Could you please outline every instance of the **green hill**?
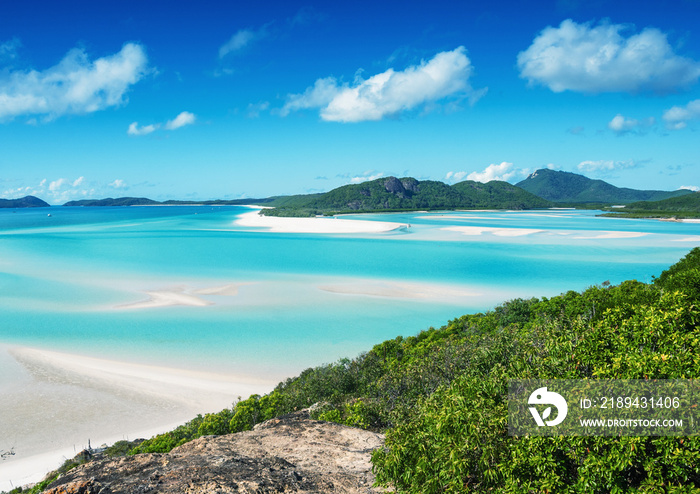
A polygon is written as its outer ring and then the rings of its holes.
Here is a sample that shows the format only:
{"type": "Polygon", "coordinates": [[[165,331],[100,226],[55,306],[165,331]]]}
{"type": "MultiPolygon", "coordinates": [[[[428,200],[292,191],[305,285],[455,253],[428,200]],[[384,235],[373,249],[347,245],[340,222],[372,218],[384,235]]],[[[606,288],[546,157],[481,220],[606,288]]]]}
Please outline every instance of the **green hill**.
{"type": "Polygon", "coordinates": [[[657,201],[684,195],[691,192],[686,190],[669,191],[647,190],[639,190],[627,188],[619,188],[601,180],[590,179],[582,175],[569,172],[541,169],[533,173],[524,180],[515,185],[537,196],[550,201],[568,203],[594,203],[625,204],[640,201],[657,201]]]}
{"type": "Polygon", "coordinates": [[[678,197],[674,197],[659,201],[647,201],[635,202],[627,205],[623,208],[609,209],[606,210],[615,212],[609,215],[617,216],[666,217],[671,215],[675,217],[700,217],[700,192],[692,192],[678,197]]]}
{"type": "Polygon", "coordinates": [[[529,209],[550,207],[550,203],[530,193],[505,182],[494,181],[484,184],[479,182],[465,181],[451,186],[439,181],[422,181],[408,177],[404,178],[389,177],[357,184],[346,185],[322,194],[284,197],[269,203],[275,210],[266,210],[264,214],[279,215],[307,215],[363,212],[457,209],[529,209]]]}
{"type": "Polygon", "coordinates": [[[50,205],[44,201],[34,196],[27,196],[17,199],[0,199],[0,208],[22,208],[45,207],[49,207],[50,205]]]}
{"type": "Polygon", "coordinates": [[[77,206],[95,207],[93,206],[122,206],[145,205],[156,205],[161,203],[147,198],[122,197],[120,198],[108,198],[96,200],[85,200],[69,201],[62,206],[74,207],[77,206]]]}

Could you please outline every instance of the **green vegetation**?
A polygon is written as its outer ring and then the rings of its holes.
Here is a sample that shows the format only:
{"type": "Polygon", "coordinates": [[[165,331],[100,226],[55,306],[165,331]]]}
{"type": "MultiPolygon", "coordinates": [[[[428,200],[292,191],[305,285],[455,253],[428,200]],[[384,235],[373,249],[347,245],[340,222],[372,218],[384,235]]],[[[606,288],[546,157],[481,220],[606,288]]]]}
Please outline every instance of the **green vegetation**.
{"type": "Polygon", "coordinates": [[[581,293],[571,291],[553,298],[515,299],[488,312],[462,316],[439,329],[431,328],[414,337],[389,339],[358,357],[312,368],[279,384],[273,392],[264,396],[254,395],[219,413],[200,416],[170,433],[157,436],[134,449],[130,453],[166,451],[198,436],[247,430],[264,420],[312,405],[312,417],[387,433],[386,447],[373,453],[374,468],[379,483],[406,492],[700,492],[700,437],[512,437],[507,435],[507,392],[509,378],[576,379],[651,379],[698,378],[700,363],[700,247],[647,284],[635,281],[592,287],[581,293]]]}
{"type": "Polygon", "coordinates": [[[0,208],[18,208],[41,207],[49,207],[50,205],[44,201],[34,196],[27,196],[17,199],[7,200],[9,199],[0,199],[0,208]]]}
{"type": "Polygon", "coordinates": [[[323,194],[317,194],[280,198],[267,204],[276,208],[262,211],[265,215],[286,216],[300,216],[329,215],[341,213],[466,209],[528,209],[549,207],[551,203],[505,182],[492,181],[486,184],[470,181],[465,181],[451,186],[438,181],[419,181],[413,178],[405,178],[387,177],[359,184],[353,184],[340,187],[323,194]]]}
{"type": "Polygon", "coordinates": [[[64,204],[64,206],[72,207],[81,206],[89,207],[102,206],[123,206],[146,205],[154,205],[161,204],[156,201],[146,198],[124,197],[119,198],[108,198],[97,200],[84,200],[70,201],[64,204]]]}
{"type": "Polygon", "coordinates": [[[601,216],[622,217],[649,218],[700,218],[700,192],[691,192],[678,197],[674,197],[659,201],[644,201],[632,203],[627,205],[623,208],[605,208],[605,210],[610,212],[601,216]]]}
{"type": "Polygon", "coordinates": [[[623,204],[639,201],[657,201],[680,196],[691,192],[686,190],[669,191],[639,190],[616,187],[601,180],[594,180],[578,174],[567,172],[544,169],[540,169],[515,185],[537,196],[553,202],[574,204],[583,203],[623,204]]]}
{"type": "MultiPolygon", "coordinates": [[[[171,432],[157,436],[131,449],[129,454],[166,451],[200,436],[250,430],[257,423],[310,406],[314,418],[387,433],[385,448],[372,453],[373,468],[381,485],[392,486],[399,492],[577,492],[700,492],[700,437],[514,437],[507,435],[507,396],[509,379],[697,379],[700,373],[700,247],[695,249],[648,284],[631,280],[612,287],[607,283],[579,292],[570,291],[552,298],[513,299],[485,313],[461,316],[438,329],[430,328],[413,337],[400,337],[382,342],[358,357],[307,369],[298,376],[282,382],[267,396],[254,395],[220,412],[199,416],[171,432]]],[[[130,445],[114,446],[114,454],[123,453],[130,445]]]]}

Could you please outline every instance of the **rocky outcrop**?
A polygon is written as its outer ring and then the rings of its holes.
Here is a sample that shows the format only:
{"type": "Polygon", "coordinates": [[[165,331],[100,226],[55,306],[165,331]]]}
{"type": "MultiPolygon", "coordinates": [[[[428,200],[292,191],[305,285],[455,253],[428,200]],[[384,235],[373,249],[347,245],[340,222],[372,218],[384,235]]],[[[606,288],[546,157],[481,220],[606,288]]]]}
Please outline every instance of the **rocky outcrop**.
{"type": "Polygon", "coordinates": [[[46,492],[53,494],[132,493],[261,493],[284,492],[311,493],[325,492],[360,493],[383,492],[372,487],[374,478],[371,472],[370,458],[372,450],[383,446],[383,435],[332,423],[311,420],[307,411],[301,411],[257,425],[254,430],[222,436],[206,436],[187,443],[166,454],[146,454],[94,461],[80,466],[55,481],[46,492]]]}

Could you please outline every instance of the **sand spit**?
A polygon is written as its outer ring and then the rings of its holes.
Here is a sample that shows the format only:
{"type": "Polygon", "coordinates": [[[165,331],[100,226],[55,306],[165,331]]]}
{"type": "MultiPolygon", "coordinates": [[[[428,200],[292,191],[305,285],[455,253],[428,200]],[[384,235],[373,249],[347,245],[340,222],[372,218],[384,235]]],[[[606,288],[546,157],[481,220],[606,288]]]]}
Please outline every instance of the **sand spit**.
{"type": "Polygon", "coordinates": [[[444,301],[448,299],[456,299],[468,297],[477,297],[484,294],[474,291],[469,291],[461,288],[444,285],[417,283],[410,283],[386,281],[374,281],[362,280],[358,281],[336,283],[320,285],[318,288],[323,291],[337,294],[360,295],[378,297],[433,300],[444,301]]]}
{"type": "Polygon", "coordinates": [[[584,235],[579,235],[571,238],[578,239],[612,239],[631,238],[635,238],[649,235],[648,233],[642,232],[611,231],[606,232],[588,232],[584,235]]]}
{"type": "Polygon", "coordinates": [[[514,237],[525,236],[543,232],[545,230],[518,228],[500,228],[490,227],[468,226],[455,226],[442,228],[441,230],[458,232],[464,235],[476,236],[484,234],[484,233],[502,237],[514,237]]]}
{"type": "Polygon", "coordinates": [[[235,224],[239,226],[261,228],[267,228],[269,232],[282,233],[305,233],[338,234],[349,233],[383,233],[407,228],[408,225],[399,223],[370,221],[353,219],[346,219],[338,217],[328,218],[322,217],[304,218],[277,217],[260,215],[258,211],[241,214],[235,224]]]}
{"type": "Polygon", "coordinates": [[[231,297],[239,295],[239,291],[240,287],[251,283],[232,283],[221,286],[208,287],[195,289],[190,287],[180,286],[159,290],[151,290],[143,292],[148,296],[148,299],[131,303],[123,304],[114,308],[118,309],[148,309],[175,306],[183,306],[200,307],[212,305],[215,303],[200,296],[226,296],[231,297]]]}

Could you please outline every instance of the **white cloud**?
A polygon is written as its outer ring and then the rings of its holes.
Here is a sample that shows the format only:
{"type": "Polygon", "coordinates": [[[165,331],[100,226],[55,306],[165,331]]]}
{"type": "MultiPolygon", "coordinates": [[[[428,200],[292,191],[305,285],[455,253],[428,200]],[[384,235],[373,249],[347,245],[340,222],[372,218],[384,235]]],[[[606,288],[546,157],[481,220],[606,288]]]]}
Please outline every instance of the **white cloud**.
{"type": "Polygon", "coordinates": [[[569,19],[562,22],[558,28],[547,27],[537,36],[529,48],[518,54],[517,63],[523,77],[531,83],[541,83],[557,93],[568,90],[588,93],[653,91],[659,93],[665,93],[694,84],[700,77],[700,62],[675,54],[664,33],[654,28],[647,28],[626,38],[621,33],[628,30],[628,26],[604,22],[594,27],[591,23],[579,24],[569,19]]]}
{"type": "Polygon", "coordinates": [[[49,190],[53,192],[60,190],[68,181],[64,178],[60,178],[60,179],[53,181],[49,184],[49,190]]]}
{"type": "Polygon", "coordinates": [[[128,90],[148,72],[147,57],[142,46],[134,43],[126,43],[118,53],[91,62],[83,49],[72,49],[57,65],[43,71],[36,70],[5,72],[0,78],[0,119],[11,119],[20,115],[45,115],[47,120],[68,114],[82,114],[89,113],[125,103],[128,90]]]}
{"type": "Polygon", "coordinates": [[[468,174],[468,172],[464,171],[455,172],[453,171],[448,171],[444,179],[445,182],[450,183],[456,183],[462,181],[468,174]]]}
{"type": "Polygon", "coordinates": [[[366,172],[361,176],[350,177],[350,183],[357,184],[368,181],[372,181],[383,177],[384,173],[378,173],[370,174],[373,172],[366,172]]]}
{"type": "Polygon", "coordinates": [[[700,99],[691,101],[685,107],[675,106],[664,112],[663,117],[667,127],[670,129],[677,130],[687,127],[687,121],[695,119],[700,119],[700,99]]]}
{"type": "Polygon", "coordinates": [[[133,122],[128,126],[127,134],[137,136],[150,134],[159,128],[160,126],[159,124],[155,124],[144,126],[139,127],[138,122],[133,122]]]}
{"type": "Polygon", "coordinates": [[[168,130],[175,130],[185,126],[193,124],[196,120],[196,115],[187,111],[183,111],[173,119],[166,122],[165,124],[157,123],[144,126],[139,126],[137,121],[130,124],[127,130],[127,134],[134,136],[138,136],[147,135],[154,132],[162,127],[168,130]]]}
{"type": "Polygon", "coordinates": [[[108,186],[116,189],[123,189],[128,188],[128,187],[124,180],[120,179],[116,179],[111,183],[108,186]]]}
{"type": "Polygon", "coordinates": [[[696,192],[700,191],[700,187],[697,186],[685,185],[678,188],[681,190],[690,190],[696,192]]]}
{"type": "Polygon", "coordinates": [[[247,108],[247,114],[248,118],[258,118],[262,112],[266,111],[270,108],[270,104],[267,100],[256,104],[250,103],[247,108]]]}
{"type": "Polygon", "coordinates": [[[618,134],[623,134],[634,131],[637,129],[643,129],[651,126],[655,123],[655,119],[651,117],[641,120],[634,119],[625,117],[618,113],[608,124],[609,129],[618,134]]]}
{"type": "Polygon", "coordinates": [[[528,169],[515,169],[513,163],[507,162],[503,162],[499,164],[492,164],[487,167],[481,172],[473,172],[468,175],[466,179],[486,183],[494,180],[503,181],[508,181],[517,178],[526,176],[530,173],[528,169]]]}
{"type": "Polygon", "coordinates": [[[83,184],[84,180],[84,176],[82,176],[80,177],[74,181],[73,181],[72,185],[73,187],[77,187],[83,184]]]}
{"type": "Polygon", "coordinates": [[[468,98],[473,105],[487,90],[474,90],[468,82],[474,70],[463,46],[452,51],[439,53],[430,60],[407,68],[401,72],[391,69],[366,79],[357,76],[353,84],[340,83],[333,77],[319,79],[303,93],[290,95],[280,113],[284,117],[292,111],[311,108],[320,108],[320,115],[323,120],[341,122],[356,122],[372,120],[378,120],[448,98],[468,98]]]}
{"type": "Polygon", "coordinates": [[[604,173],[616,170],[635,168],[638,165],[633,161],[624,161],[602,160],[594,161],[588,160],[580,163],[577,167],[579,171],[594,173],[604,173]]]}
{"type": "Polygon", "coordinates": [[[219,59],[223,58],[230,53],[234,53],[239,51],[254,42],[262,39],[268,36],[268,26],[267,24],[258,29],[242,29],[233,34],[231,38],[219,48],[219,59]]]}
{"type": "Polygon", "coordinates": [[[175,117],[175,119],[171,120],[166,123],[165,128],[169,130],[174,130],[194,123],[197,117],[192,113],[185,111],[183,111],[175,117]]]}

